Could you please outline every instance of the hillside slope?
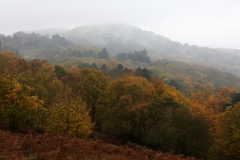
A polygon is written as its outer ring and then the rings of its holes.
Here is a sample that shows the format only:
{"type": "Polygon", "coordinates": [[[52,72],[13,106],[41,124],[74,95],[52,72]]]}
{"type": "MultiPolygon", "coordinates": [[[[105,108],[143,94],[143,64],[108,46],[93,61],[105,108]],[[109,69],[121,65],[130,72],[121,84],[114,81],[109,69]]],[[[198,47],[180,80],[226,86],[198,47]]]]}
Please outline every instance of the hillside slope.
{"type": "MultiPolygon", "coordinates": [[[[113,24],[92,24],[80,26],[70,30],[62,29],[50,29],[34,31],[43,35],[46,37],[40,37],[36,34],[31,35],[34,37],[25,38],[21,38],[22,34],[19,32],[14,34],[12,43],[9,41],[9,37],[0,36],[0,41],[1,39],[4,45],[10,45],[22,51],[31,53],[39,50],[44,50],[45,55],[54,50],[49,42],[48,37],[44,35],[49,34],[49,39],[54,34],[60,34],[60,36],[64,37],[73,42],[76,46],[84,48],[85,47],[92,48],[90,47],[101,48],[105,47],[113,58],[117,53],[127,53],[146,49],[152,61],[153,60],[166,59],[197,64],[215,68],[224,71],[229,72],[237,76],[240,76],[240,50],[228,49],[218,49],[206,47],[200,47],[196,45],[181,44],[181,43],[172,41],[164,36],[158,35],[152,32],[146,31],[128,24],[118,23],[113,24]],[[42,46],[37,44],[41,41],[46,38],[46,42],[42,42],[42,46]]],[[[70,46],[60,44],[55,52],[62,52],[63,48],[70,46]]],[[[35,57],[43,57],[41,52],[34,53],[35,57]]],[[[28,57],[34,57],[32,56],[28,55],[28,57]]]]}
{"type": "Polygon", "coordinates": [[[115,24],[104,25],[94,24],[81,26],[65,32],[61,34],[63,36],[82,46],[86,46],[91,47],[95,46],[102,47],[106,47],[110,54],[114,55],[118,53],[125,52],[132,52],[144,49],[149,53],[152,60],[161,59],[166,59],[178,61],[187,62],[203,65],[216,68],[225,71],[232,73],[240,77],[240,50],[226,50],[216,49],[205,47],[201,47],[194,45],[182,44],[178,42],[174,42],[167,38],[156,34],[152,32],[142,30],[134,26],[126,24],[119,23],[115,24]]]}

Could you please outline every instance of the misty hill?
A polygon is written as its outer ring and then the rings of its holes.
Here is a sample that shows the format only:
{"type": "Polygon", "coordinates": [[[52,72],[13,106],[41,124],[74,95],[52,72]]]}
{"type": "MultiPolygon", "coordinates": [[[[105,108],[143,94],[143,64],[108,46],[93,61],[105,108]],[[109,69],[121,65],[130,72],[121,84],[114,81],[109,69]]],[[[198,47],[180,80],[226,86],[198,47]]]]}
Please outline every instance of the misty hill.
{"type": "MultiPolygon", "coordinates": [[[[34,58],[39,57],[43,58],[47,56],[47,59],[52,59],[52,57],[59,55],[68,57],[66,48],[73,48],[70,50],[75,50],[73,45],[82,48],[86,47],[89,48],[97,48],[96,53],[105,46],[111,58],[116,58],[115,56],[120,53],[126,53],[144,50],[145,48],[152,62],[159,59],[166,59],[197,64],[215,68],[220,70],[229,72],[240,77],[240,50],[228,49],[217,49],[205,47],[200,47],[196,45],[181,44],[181,43],[172,41],[167,38],[152,32],[146,31],[131,25],[120,23],[115,24],[93,24],[80,26],[71,30],[61,29],[50,29],[35,31],[37,34],[31,32],[28,36],[21,32],[13,33],[12,41],[6,37],[0,37],[4,45],[12,46],[19,49],[20,55],[26,58],[34,58]],[[51,37],[56,34],[59,34],[64,43],[59,43],[56,41],[50,41],[51,37]],[[67,45],[72,41],[71,46],[67,45]],[[38,33],[44,35],[42,36],[38,35],[38,33]],[[66,37],[68,43],[64,40],[66,37]],[[47,33],[50,37],[46,36],[47,33]]],[[[52,62],[55,60],[49,60],[52,62]]]]}
{"type": "Polygon", "coordinates": [[[4,37],[6,36],[0,33],[0,37],[4,37]]]}
{"type": "MultiPolygon", "coordinates": [[[[19,56],[25,59],[32,59],[36,58],[43,59],[55,64],[60,64],[69,67],[74,65],[100,69],[105,65],[105,69],[109,70],[116,69],[120,63],[125,67],[131,68],[134,70],[139,67],[146,68],[153,72],[152,76],[157,76],[164,80],[166,83],[170,84],[173,82],[174,86],[182,86],[187,77],[198,87],[208,83],[213,83],[216,89],[218,89],[223,86],[232,87],[239,90],[240,86],[240,80],[231,74],[200,65],[194,65],[191,63],[175,61],[165,59],[159,60],[155,59],[150,62],[147,50],[140,50],[118,54],[114,56],[104,57],[99,55],[109,55],[104,53],[112,53],[108,51],[110,50],[99,47],[82,47],[78,44],[73,44],[67,39],[58,35],[54,35],[51,39],[47,36],[33,33],[27,34],[23,32],[16,32],[12,37],[8,36],[0,37],[2,44],[2,52],[11,51],[15,53],[15,55],[19,56]]],[[[186,50],[194,48],[192,46],[185,45],[186,50]]],[[[171,58],[174,59],[179,55],[180,59],[182,54],[177,54],[171,58]]],[[[239,71],[234,73],[239,75],[239,71]]],[[[222,65],[220,62],[216,64],[222,65]]],[[[237,57],[235,61],[238,61],[237,57]]],[[[181,91],[183,90],[178,87],[181,91]]]]}
{"type": "Polygon", "coordinates": [[[151,60],[162,59],[166,59],[193,63],[207,66],[216,68],[225,71],[230,72],[236,75],[240,76],[240,50],[224,50],[216,49],[205,47],[201,47],[194,45],[182,44],[178,42],[174,42],[167,38],[156,34],[152,32],[141,30],[141,29],[131,25],[118,23],[120,24],[98,25],[99,24],[84,25],[65,32],[60,35],[65,37],[82,46],[86,46],[91,47],[95,46],[100,47],[106,47],[110,54],[115,55],[119,53],[126,52],[134,52],[135,50],[139,50],[146,49],[150,56],[151,60]]]}
{"type": "Polygon", "coordinates": [[[76,43],[85,46],[91,46],[106,47],[112,54],[116,54],[122,52],[129,52],[137,50],[147,49],[149,53],[154,53],[155,50],[160,50],[164,53],[164,49],[163,45],[166,44],[171,43],[170,39],[164,37],[156,34],[152,32],[144,31],[139,28],[126,24],[118,23],[116,24],[102,25],[96,24],[86,25],[78,27],[68,31],[61,34],[62,36],[72,40],[76,43]]]}

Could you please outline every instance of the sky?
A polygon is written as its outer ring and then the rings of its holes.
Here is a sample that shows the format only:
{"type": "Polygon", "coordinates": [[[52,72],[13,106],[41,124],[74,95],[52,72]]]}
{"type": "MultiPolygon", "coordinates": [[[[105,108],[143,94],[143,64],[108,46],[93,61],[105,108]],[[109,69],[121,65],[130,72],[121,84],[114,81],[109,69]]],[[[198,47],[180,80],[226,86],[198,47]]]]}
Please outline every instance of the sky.
{"type": "Polygon", "coordinates": [[[6,35],[10,35],[18,31],[26,31],[53,28],[57,28],[72,29],[79,26],[91,23],[115,23],[117,22],[130,24],[147,31],[151,31],[175,41],[182,43],[187,43],[191,45],[195,45],[216,48],[229,48],[240,49],[240,0],[1,0],[0,19],[0,33],[6,35]]]}

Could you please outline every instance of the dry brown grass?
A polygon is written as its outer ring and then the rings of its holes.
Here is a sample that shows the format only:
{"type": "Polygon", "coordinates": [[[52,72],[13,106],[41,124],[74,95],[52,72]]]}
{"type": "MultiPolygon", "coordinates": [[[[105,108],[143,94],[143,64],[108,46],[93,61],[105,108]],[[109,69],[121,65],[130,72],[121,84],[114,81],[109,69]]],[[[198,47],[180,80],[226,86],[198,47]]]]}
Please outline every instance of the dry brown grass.
{"type": "Polygon", "coordinates": [[[0,130],[0,160],[64,160],[196,160],[192,157],[185,157],[182,155],[174,155],[171,153],[163,153],[158,151],[154,151],[138,145],[132,143],[128,143],[122,146],[118,146],[98,140],[83,140],[65,136],[61,135],[43,134],[19,134],[13,133],[6,131],[0,130]]]}

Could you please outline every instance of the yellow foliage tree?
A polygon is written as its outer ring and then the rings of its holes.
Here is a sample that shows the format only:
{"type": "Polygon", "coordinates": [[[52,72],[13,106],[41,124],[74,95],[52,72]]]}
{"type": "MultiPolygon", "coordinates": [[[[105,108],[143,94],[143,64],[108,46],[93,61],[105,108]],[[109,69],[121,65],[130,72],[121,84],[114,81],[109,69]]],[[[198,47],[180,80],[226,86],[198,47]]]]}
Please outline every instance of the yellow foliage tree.
{"type": "Polygon", "coordinates": [[[43,102],[42,100],[39,100],[37,96],[31,96],[31,93],[34,89],[28,86],[19,84],[16,80],[12,79],[8,76],[1,76],[0,79],[0,103],[1,107],[0,108],[1,118],[2,118],[4,122],[9,123],[12,131],[15,131],[16,127],[21,124],[31,123],[29,121],[34,118],[34,111],[35,111],[42,108],[43,102]]]}
{"type": "Polygon", "coordinates": [[[57,102],[57,99],[58,95],[62,93],[63,91],[64,86],[62,82],[55,76],[52,70],[52,67],[45,64],[44,64],[39,67],[39,71],[38,72],[34,72],[30,70],[26,70],[26,71],[19,74],[17,78],[18,80],[21,84],[25,84],[34,88],[33,94],[38,96],[40,99],[44,100],[44,107],[47,108],[53,103],[57,102]]]}
{"type": "Polygon", "coordinates": [[[155,88],[157,95],[156,93],[156,97],[167,98],[171,98],[177,102],[181,104],[184,104],[185,102],[185,98],[178,90],[177,91],[175,87],[171,87],[164,83],[161,79],[157,78],[153,80],[153,87],[155,88]]]}
{"type": "Polygon", "coordinates": [[[222,160],[228,159],[235,160],[240,159],[240,122],[239,124],[240,116],[240,103],[236,103],[233,107],[227,107],[225,112],[220,116],[219,121],[219,131],[217,132],[217,136],[216,141],[211,153],[211,159],[222,160]]]}
{"type": "Polygon", "coordinates": [[[74,100],[75,99],[63,99],[59,100],[59,102],[54,104],[50,106],[46,114],[46,121],[44,126],[43,127],[44,130],[48,132],[55,133],[60,133],[82,138],[87,137],[92,133],[93,124],[91,122],[91,117],[89,116],[89,112],[86,108],[86,104],[80,99],[79,98],[74,100]]]}

